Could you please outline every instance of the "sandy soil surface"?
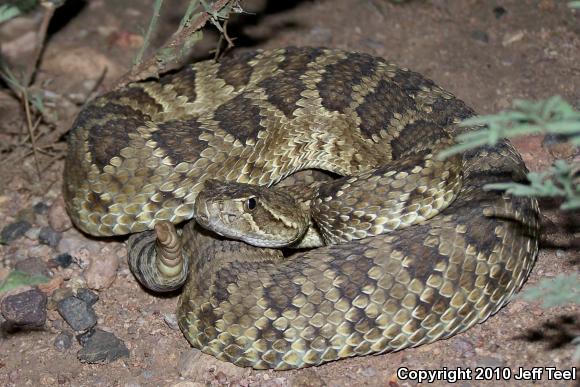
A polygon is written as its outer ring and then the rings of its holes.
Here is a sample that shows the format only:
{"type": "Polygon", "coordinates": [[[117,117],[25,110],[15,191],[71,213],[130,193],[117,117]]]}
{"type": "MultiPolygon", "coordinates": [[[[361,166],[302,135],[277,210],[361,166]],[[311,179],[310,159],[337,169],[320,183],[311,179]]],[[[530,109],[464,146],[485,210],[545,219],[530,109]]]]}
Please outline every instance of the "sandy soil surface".
{"type": "MultiPolygon", "coordinates": [[[[81,346],[73,337],[71,348],[57,350],[54,339],[63,331],[71,331],[49,300],[48,318],[44,329],[0,334],[0,385],[143,386],[169,385],[190,386],[214,385],[315,386],[405,386],[417,383],[396,378],[398,368],[442,370],[458,368],[497,367],[517,373],[519,368],[556,367],[561,370],[580,365],[572,359],[574,348],[569,342],[580,330],[580,311],[574,306],[542,309],[539,302],[516,300],[486,322],[452,339],[392,354],[338,361],[323,366],[291,372],[257,372],[222,363],[191,348],[171,322],[178,297],[153,295],[141,289],[127,268],[122,240],[91,240],[69,229],[60,202],[64,144],[61,134],[50,156],[40,155],[42,178],[38,177],[32,155],[15,157],[8,144],[25,141],[25,116],[19,103],[0,87],[0,139],[3,143],[0,182],[0,228],[26,218],[32,226],[24,235],[0,247],[0,275],[29,257],[39,257],[57,279],[54,286],[77,288],[86,286],[87,274],[82,267],[96,257],[114,257],[108,264],[113,270],[111,285],[94,278],[100,299],[95,305],[99,328],[113,333],[127,345],[131,355],[108,364],[85,364],[76,359],[81,346]],[[53,246],[39,243],[38,230],[48,225],[59,230],[61,241],[53,246]],[[85,253],[73,254],[76,262],[65,269],[54,266],[54,257],[81,248],[85,253]]],[[[423,73],[484,114],[509,108],[514,98],[537,99],[559,94],[572,103],[580,102],[580,12],[570,10],[562,0],[516,0],[414,1],[398,4],[383,0],[254,1],[242,3],[251,13],[231,23],[230,33],[241,47],[326,46],[366,52],[423,73]]],[[[42,92],[54,126],[36,128],[44,136],[56,131],[63,135],[81,106],[92,92],[104,89],[129,68],[140,44],[151,14],[152,0],[92,0],[68,5],[57,11],[33,86],[42,92]]],[[[575,235],[553,225],[551,239],[544,244],[526,288],[544,278],[578,271],[580,251],[568,243],[580,234],[572,216],[559,215],[553,203],[545,202],[543,209],[549,219],[576,231],[575,235]]],[[[16,56],[30,44],[29,27],[38,21],[38,16],[31,15],[1,27],[3,49],[16,56]]],[[[534,137],[515,141],[531,171],[549,167],[555,158],[542,146],[541,138],[534,137]]],[[[176,27],[186,1],[167,1],[154,44],[160,44],[176,27]]],[[[473,380],[460,381],[458,385],[529,385],[513,379],[485,382],[473,380]]],[[[577,381],[548,381],[547,370],[536,385],[573,386],[577,381]]],[[[203,57],[215,44],[215,34],[208,34],[199,51],[203,57]]]]}

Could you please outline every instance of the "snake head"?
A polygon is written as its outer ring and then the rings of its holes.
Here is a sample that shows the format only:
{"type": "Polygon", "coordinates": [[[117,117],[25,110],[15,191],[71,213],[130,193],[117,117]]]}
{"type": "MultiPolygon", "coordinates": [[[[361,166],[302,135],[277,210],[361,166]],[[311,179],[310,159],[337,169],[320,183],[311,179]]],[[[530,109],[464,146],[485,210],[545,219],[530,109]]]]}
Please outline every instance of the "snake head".
{"type": "Polygon", "coordinates": [[[203,227],[227,238],[244,241],[249,244],[260,247],[282,247],[294,244],[306,233],[310,222],[309,215],[305,213],[292,196],[281,189],[258,186],[240,183],[223,182],[208,178],[204,183],[204,188],[198,195],[195,202],[194,219],[203,227]]]}

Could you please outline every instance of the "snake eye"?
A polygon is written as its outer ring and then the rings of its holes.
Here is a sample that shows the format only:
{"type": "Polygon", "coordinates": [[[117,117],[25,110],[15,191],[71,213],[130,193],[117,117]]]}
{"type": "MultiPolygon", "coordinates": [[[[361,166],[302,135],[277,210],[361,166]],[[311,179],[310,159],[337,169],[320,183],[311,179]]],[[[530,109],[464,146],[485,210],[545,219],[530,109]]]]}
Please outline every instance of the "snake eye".
{"type": "Polygon", "coordinates": [[[254,197],[252,197],[248,199],[245,204],[247,209],[247,210],[251,211],[255,209],[257,206],[257,199],[254,197]]]}

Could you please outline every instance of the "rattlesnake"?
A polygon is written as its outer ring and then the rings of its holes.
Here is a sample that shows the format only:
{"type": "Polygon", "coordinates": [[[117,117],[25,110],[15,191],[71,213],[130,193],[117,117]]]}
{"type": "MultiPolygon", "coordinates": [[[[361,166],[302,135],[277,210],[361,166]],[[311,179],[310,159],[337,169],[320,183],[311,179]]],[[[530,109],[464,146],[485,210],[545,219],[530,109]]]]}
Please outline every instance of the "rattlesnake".
{"type": "MultiPolygon", "coordinates": [[[[388,352],[433,341],[461,332],[499,310],[527,278],[537,254],[538,208],[535,200],[482,189],[486,183],[509,180],[524,181],[526,169],[518,153],[506,140],[440,162],[433,154],[464,129],[456,124],[475,113],[464,103],[418,74],[369,55],[329,49],[290,48],[254,51],[223,59],[220,63],[202,61],[156,80],[135,83],[97,98],[81,111],[70,134],[64,191],[68,210],[77,228],[97,236],[132,234],[128,242],[130,266],[142,284],[157,291],[179,288],[187,278],[178,309],[179,326],[192,345],[223,360],[250,367],[284,369],[304,367],[351,356],[388,352]],[[316,225],[309,225],[329,245],[284,256],[276,249],[254,247],[240,241],[226,240],[200,228],[192,218],[201,196],[223,210],[234,201],[238,210],[249,212],[258,203],[243,204],[234,193],[244,184],[270,186],[303,169],[322,169],[345,177],[311,186],[312,196],[297,204],[309,207],[316,225]],[[223,187],[201,191],[210,178],[227,183],[223,187]],[[186,224],[177,232],[172,224],[186,224]]],[[[294,227],[287,217],[293,214],[268,206],[263,215],[294,227]]],[[[269,190],[249,187],[253,200],[269,190]]],[[[292,196],[292,188],[277,188],[282,195],[292,196]]],[[[198,222],[208,225],[211,221],[198,213],[198,222]]],[[[303,230],[291,241],[299,246],[303,230]]],[[[258,221],[253,228],[263,234],[258,221]]]]}

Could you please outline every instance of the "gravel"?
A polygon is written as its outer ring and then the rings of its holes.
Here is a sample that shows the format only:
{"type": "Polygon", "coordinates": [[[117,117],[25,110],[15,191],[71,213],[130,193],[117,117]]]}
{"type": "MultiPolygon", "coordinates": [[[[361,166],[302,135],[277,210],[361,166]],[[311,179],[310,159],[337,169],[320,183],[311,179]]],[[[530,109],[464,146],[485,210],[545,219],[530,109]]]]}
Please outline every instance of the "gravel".
{"type": "Polygon", "coordinates": [[[95,329],[88,334],[84,335],[82,340],[79,340],[83,347],[77,354],[78,359],[82,362],[91,363],[109,363],[123,357],[129,357],[129,350],[123,341],[118,338],[112,333],[104,331],[99,329],[95,329]]]}
{"type": "Polygon", "coordinates": [[[99,296],[94,292],[89,289],[85,288],[81,288],[77,290],[77,292],[76,297],[84,301],[90,306],[94,305],[99,299],[99,296]]]}
{"type": "Polygon", "coordinates": [[[56,247],[62,238],[62,233],[55,230],[50,227],[41,227],[38,238],[40,243],[53,247],[56,247]]]}
{"type": "Polygon", "coordinates": [[[83,300],[73,296],[70,296],[59,301],[57,305],[57,309],[59,313],[63,318],[71,327],[74,330],[78,332],[85,331],[95,326],[97,322],[97,318],[95,313],[91,306],[89,305],[83,300]]]}
{"type": "Polygon", "coordinates": [[[54,346],[58,351],[63,352],[71,347],[73,335],[69,332],[67,331],[63,331],[57,335],[54,341],[54,346]]]}
{"type": "Polygon", "coordinates": [[[18,220],[5,226],[0,233],[0,243],[7,244],[19,238],[25,234],[32,226],[30,222],[26,220],[18,220]]]}
{"type": "Polygon", "coordinates": [[[20,293],[9,295],[3,298],[0,304],[0,312],[5,319],[7,325],[11,327],[28,328],[35,328],[42,327],[45,323],[47,315],[47,299],[46,295],[36,288],[34,288],[20,293]]]}

